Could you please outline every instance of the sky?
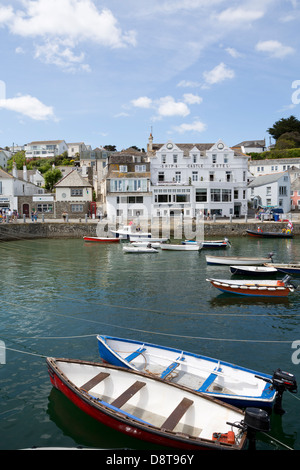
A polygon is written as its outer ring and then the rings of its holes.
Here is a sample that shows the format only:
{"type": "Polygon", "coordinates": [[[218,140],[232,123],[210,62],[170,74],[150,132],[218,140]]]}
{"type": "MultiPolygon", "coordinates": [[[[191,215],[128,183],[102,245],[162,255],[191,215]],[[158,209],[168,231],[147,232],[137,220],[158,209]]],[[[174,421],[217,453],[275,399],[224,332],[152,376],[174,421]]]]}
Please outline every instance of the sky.
{"type": "Polygon", "coordinates": [[[300,0],[38,0],[0,0],[0,147],[26,144],[33,141],[64,140],[68,143],[83,142],[94,148],[107,145],[115,145],[118,151],[134,146],[146,149],[151,131],[155,143],[164,143],[170,140],[176,143],[213,143],[221,139],[230,147],[246,140],[264,139],[270,144],[270,136],[267,131],[276,121],[293,115],[300,120],[300,35],[299,31],[300,11],[300,0]]]}

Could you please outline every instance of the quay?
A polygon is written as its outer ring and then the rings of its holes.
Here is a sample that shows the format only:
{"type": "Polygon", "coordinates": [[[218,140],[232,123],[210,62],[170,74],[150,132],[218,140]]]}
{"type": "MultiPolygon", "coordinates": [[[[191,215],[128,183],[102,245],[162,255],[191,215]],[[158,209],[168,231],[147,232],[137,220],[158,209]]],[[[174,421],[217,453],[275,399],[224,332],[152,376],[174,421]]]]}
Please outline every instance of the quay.
{"type": "MultiPolygon", "coordinates": [[[[0,241],[6,241],[45,238],[49,239],[53,238],[82,238],[85,236],[109,236],[110,230],[115,228],[116,224],[111,223],[106,219],[99,220],[95,219],[86,218],[84,219],[72,219],[65,221],[58,219],[39,219],[34,223],[29,219],[25,220],[19,219],[13,221],[0,223],[0,241]]],[[[259,226],[265,231],[276,231],[280,232],[287,226],[287,222],[261,221],[257,219],[231,219],[225,218],[202,222],[201,230],[204,239],[224,237],[230,238],[234,237],[247,236],[246,230],[256,230],[259,226]]],[[[148,225],[147,229],[159,236],[169,234],[169,238],[176,239],[195,238],[197,228],[195,223],[190,223],[188,230],[179,220],[156,221],[148,225]]],[[[293,234],[296,236],[300,234],[300,220],[293,215],[293,234]]]]}

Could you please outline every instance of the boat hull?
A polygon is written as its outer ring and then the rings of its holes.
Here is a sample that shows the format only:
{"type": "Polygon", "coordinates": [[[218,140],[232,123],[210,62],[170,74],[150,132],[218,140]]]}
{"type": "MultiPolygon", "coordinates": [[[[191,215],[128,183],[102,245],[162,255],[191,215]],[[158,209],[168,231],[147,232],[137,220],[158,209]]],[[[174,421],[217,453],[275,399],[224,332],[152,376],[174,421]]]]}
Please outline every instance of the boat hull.
{"type": "Polygon", "coordinates": [[[171,244],[165,244],[160,246],[162,250],[171,251],[199,251],[201,250],[201,246],[197,244],[188,244],[184,245],[184,244],[179,245],[171,244]]]}
{"type": "Polygon", "coordinates": [[[207,264],[228,265],[242,265],[249,266],[260,265],[264,265],[265,263],[269,263],[271,262],[271,258],[245,258],[241,257],[213,256],[206,256],[206,260],[207,264]]]}
{"type": "Polygon", "coordinates": [[[249,275],[260,276],[273,275],[278,274],[278,270],[274,267],[258,266],[244,266],[240,265],[242,266],[230,266],[230,270],[232,274],[241,275],[249,275]]]}
{"type": "Polygon", "coordinates": [[[291,287],[286,286],[282,283],[280,281],[272,283],[271,281],[260,282],[256,281],[250,281],[243,283],[234,283],[230,280],[208,279],[206,280],[212,284],[212,285],[222,292],[246,296],[271,297],[285,297],[295,290],[291,287]]]}
{"type": "Polygon", "coordinates": [[[300,275],[300,265],[290,264],[274,264],[274,268],[275,268],[280,272],[287,274],[294,275],[300,275]]]}
{"type": "Polygon", "coordinates": [[[173,383],[179,383],[193,390],[240,408],[255,407],[271,409],[276,397],[276,392],[269,384],[256,377],[258,376],[270,380],[271,376],[266,374],[215,359],[168,347],[160,346],[154,344],[114,337],[98,335],[97,337],[99,354],[102,361],[117,366],[145,372],[173,383]]]}
{"type": "Polygon", "coordinates": [[[119,243],[120,241],[120,239],[119,238],[99,237],[92,237],[86,236],[82,238],[85,240],[83,241],[90,242],[107,243],[119,243]]]}
{"type": "MultiPolygon", "coordinates": [[[[122,409],[123,405],[116,405],[110,404],[102,398],[104,394],[97,391],[97,384],[91,391],[83,389],[86,384],[82,387],[72,381],[65,372],[70,363],[73,368],[93,367],[99,370],[99,374],[104,374],[108,376],[104,380],[110,380],[110,375],[117,371],[120,377],[130,374],[134,381],[144,382],[146,394],[148,387],[153,379],[149,379],[143,374],[103,365],[65,359],[47,358],[48,373],[53,386],[60,391],[76,406],[91,417],[109,427],[132,437],[158,445],[190,450],[213,449],[213,450],[222,449],[239,450],[244,449],[247,435],[243,432],[241,439],[233,444],[224,444],[209,438],[203,438],[169,430],[167,423],[165,428],[150,423],[122,409]],[[63,363],[63,369],[60,368],[63,363]]],[[[201,398],[182,388],[175,390],[176,386],[159,383],[157,388],[158,392],[161,387],[165,388],[157,402],[157,395],[153,397],[153,403],[159,407],[159,401],[167,401],[177,395],[181,400],[184,395],[186,400],[191,402],[192,407],[195,408],[194,414],[199,416],[199,406],[201,398]]],[[[223,420],[223,428],[230,429],[225,417],[230,421],[235,418],[242,421],[244,414],[228,405],[226,409],[217,401],[206,401],[205,405],[212,408],[215,413],[221,412],[223,416],[221,420],[217,417],[218,423],[223,420]]],[[[142,396],[138,396],[137,404],[132,407],[141,406],[142,396]]],[[[115,388],[119,388],[120,383],[115,383],[115,388]]],[[[127,398],[127,403],[132,398],[134,394],[127,398]]],[[[108,387],[114,387],[110,381],[108,387]]],[[[219,429],[213,429],[214,433],[219,429]]]]}
{"type": "Polygon", "coordinates": [[[292,233],[278,232],[260,232],[252,230],[246,230],[247,234],[253,237],[260,238],[293,238],[293,234],[292,233]]]}

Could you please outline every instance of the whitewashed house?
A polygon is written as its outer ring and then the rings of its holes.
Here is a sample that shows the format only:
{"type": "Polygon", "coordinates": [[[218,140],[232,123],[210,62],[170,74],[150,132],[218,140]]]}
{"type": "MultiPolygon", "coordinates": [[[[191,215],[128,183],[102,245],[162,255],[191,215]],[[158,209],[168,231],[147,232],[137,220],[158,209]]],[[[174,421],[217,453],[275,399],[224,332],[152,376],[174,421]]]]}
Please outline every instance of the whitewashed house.
{"type": "Polygon", "coordinates": [[[148,145],[148,151],[151,167],[151,187],[153,194],[152,208],[154,217],[170,217],[180,215],[187,217],[197,217],[198,215],[226,217],[233,216],[243,216],[247,214],[247,191],[248,157],[243,154],[228,147],[223,141],[219,140],[216,144],[174,144],[171,140],[164,145],[152,144],[148,145]]]}
{"type": "Polygon", "coordinates": [[[11,153],[12,152],[1,149],[0,150],[0,167],[6,170],[7,168],[7,163],[10,158],[11,158],[11,153]]]}
{"type": "Polygon", "coordinates": [[[252,202],[252,207],[256,209],[260,206],[265,207],[278,207],[282,208],[284,213],[288,213],[291,209],[291,184],[289,171],[284,172],[258,176],[248,185],[248,199],[252,202]]]}
{"type": "Polygon", "coordinates": [[[294,167],[300,169],[300,158],[282,158],[278,159],[274,159],[252,160],[249,161],[249,170],[251,174],[255,177],[262,175],[266,175],[271,174],[287,171],[294,167]]]}
{"type": "Polygon", "coordinates": [[[68,152],[68,146],[64,140],[55,140],[53,141],[37,141],[31,142],[27,144],[25,153],[26,159],[39,158],[54,158],[59,155],[65,152],[68,152]]]}
{"type": "Polygon", "coordinates": [[[16,166],[14,163],[12,174],[0,169],[0,208],[4,211],[8,209],[15,211],[21,216],[28,216],[33,208],[37,209],[33,197],[44,195],[45,193],[44,189],[39,187],[32,183],[18,177],[16,166]]]}

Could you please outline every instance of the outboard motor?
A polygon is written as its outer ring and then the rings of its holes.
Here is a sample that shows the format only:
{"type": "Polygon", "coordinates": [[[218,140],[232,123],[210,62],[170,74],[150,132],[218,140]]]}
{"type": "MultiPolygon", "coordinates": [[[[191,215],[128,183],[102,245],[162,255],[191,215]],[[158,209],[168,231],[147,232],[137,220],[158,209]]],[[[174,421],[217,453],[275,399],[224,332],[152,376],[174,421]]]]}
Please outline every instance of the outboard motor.
{"type": "Polygon", "coordinates": [[[284,391],[288,391],[292,393],[297,393],[297,383],[295,375],[288,372],[282,371],[279,367],[273,374],[272,379],[264,378],[265,377],[255,376],[267,382],[272,384],[272,388],[276,390],[277,392],[274,407],[274,412],[280,415],[283,415],[285,412],[282,407],[282,397],[284,391]]]}
{"type": "Polygon", "coordinates": [[[247,436],[249,443],[248,450],[256,450],[256,432],[270,432],[270,419],[268,413],[262,409],[249,407],[251,408],[246,408],[245,413],[244,420],[240,423],[227,423],[240,429],[244,432],[247,432],[247,436]]]}
{"type": "Polygon", "coordinates": [[[274,411],[279,414],[284,414],[285,412],[282,407],[282,400],[283,392],[287,390],[292,393],[297,393],[297,382],[294,374],[283,371],[279,368],[274,372],[272,379],[272,385],[276,389],[277,393],[274,407],[274,411]]]}

